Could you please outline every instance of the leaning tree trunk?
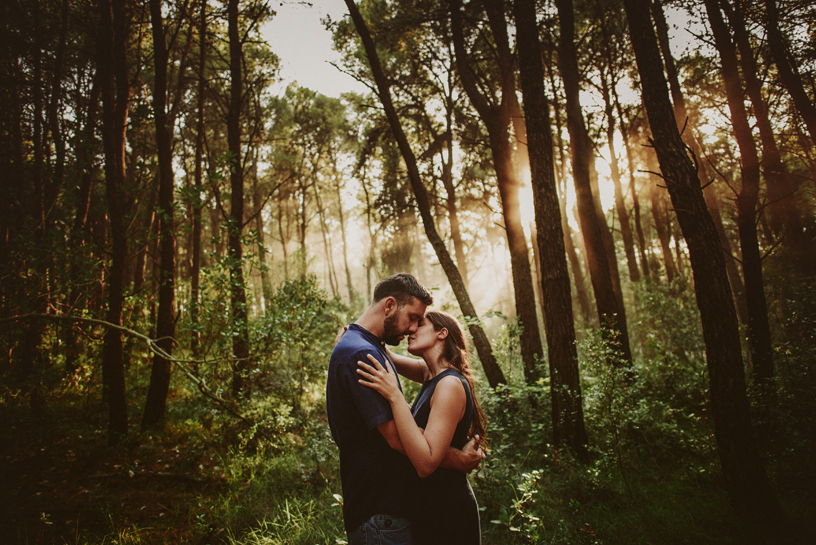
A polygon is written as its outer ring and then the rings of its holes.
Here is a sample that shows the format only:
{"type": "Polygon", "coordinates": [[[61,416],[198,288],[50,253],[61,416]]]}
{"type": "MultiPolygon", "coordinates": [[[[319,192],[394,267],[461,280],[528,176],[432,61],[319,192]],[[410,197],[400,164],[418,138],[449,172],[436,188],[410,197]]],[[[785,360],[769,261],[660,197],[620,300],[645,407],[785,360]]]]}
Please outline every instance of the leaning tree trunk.
{"type": "Polygon", "coordinates": [[[588,461],[587,436],[584,424],[569,276],[567,268],[559,202],[555,181],[553,146],[548,104],[543,85],[543,71],[535,9],[535,0],[514,0],[514,11],[519,52],[521,86],[523,95],[536,222],[537,237],[542,275],[541,285],[551,384],[552,417],[555,443],[565,443],[580,460],[588,461]]]}
{"type": "Polygon", "coordinates": [[[494,388],[499,384],[505,384],[506,380],[493,355],[489,341],[478,321],[478,317],[459,273],[444,243],[435,228],[426,189],[422,183],[414,154],[403,130],[390,96],[389,85],[381,66],[374,42],[354,0],[344,0],[363,44],[377,88],[378,94],[406,165],[410,182],[415,195],[426,234],[435,252],[456,296],[463,314],[469,323],[468,327],[490,386],[494,388]]]}
{"type": "Polygon", "coordinates": [[[816,145],[816,106],[808,95],[795,63],[791,62],[791,55],[784,36],[779,26],[779,11],[775,0],[765,0],[767,19],[767,27],[768,43],[771,55],[776,65],[780,80],[787,90],[794,103],[796,109],[800,114],[809,133],[813,144],[816,145]]]}
{"type": "Polygon", "coordinates": [[[247,386],[246,372],[249,366],[249,340],[246,289],[243,271],[243,251],[241,241],[241,236],[244,223],[244,203],[243,166],[241,150],[241,114],[243,102],[242,43],[239,34],[239,0],[230,0],[227,7],[230,62],[230,96],[227,120],[228,144],[231,159],[230,180],[231,191],[230,204],[230,215],[228,219],[228,248],[230,275],[230,298],[233,333],[232,352],[233,362],[232,391],[235,396],[245,393],[247,386]]]}
{"type": "Polygon", "coordinates": [[[762,460],[756,447],[749,410],[737,320],[718,237],[706,205],[696,170],[677,128],[656,40],[649,13],[648,0],[624,0],[632,42],[641,79],[642,93],[653,136],[652,141],[658,156],[664,180],[669,190],[678,219],[688,246],[694,278],[697,303],[700,311],[706,352],[715,435],[728,491],[735,509],[750,520],[765,522],[769,526],[777,526],[781,518],[781,509],[770,487],[762,460]]]}
{"type": "Polygon", "coordinates": [[[624,311],[615,291],[607,248],[603,241],[601,219],[597,214],[595,200],[592,194],[590,176],[590,162],[593,156],[592,145],[585,126],[579,98],[579,75],[574,40],[574,10],[572,0],[556,0],[560,25],[559,63],[564,84],[567,113],[567,125],[571,143],[574,181],[582,234],[601,326],[612,329],[612,342],[624,361],[630,364],[632,359],[624,311]]]}
{"type": "MultiPolygon", "coordinates": [[[[159,196],[158,205],[160,220],[160,243],[159,298],[156,329],[157,345],[168,355],[172,353],[175,328],[175,313],[174,304],[176,263],[175,258],[174,177],[172,159],[172,142],[173,120],[166,112],[168,55],[164,34],[161,0],[150,0],[151,21],[153,42],[155,75],[153,103],[159,171],[159,196]]],[[[164,418],[171,375],[171,362],[162,356],[154,354],[148,391],[142,421],[143,428],[160,423],[164,418]]]]}
{"type": "MultiPolygon", "coordinates": [[[[103,144],[105,160],[105,179],[111,242],[111,264],[107,274],[108,294],[108,305],[106,320],[116,326],[122,326],[125,272],[127,256],[127,236],[124,218],[125,208],[123,190],[125,182],[125,138],[130,88],[126,56],[126,25],[125,0],[100,0],[99,51],[99,71],[103,108],[103,144]]],[[[108,442],[115,445],[127,432],[128,424],[125,384],[123,342],[121,331],[108,327],[104,335],[103,354],[103,387],[109,411],[108,442]]]]}
{"type": "Polygon", "coordinates": [[[799,269],[806,275],[816,274],[816,258],[814,254],[813,241],[805,233],[795,195],[797,188],[783,163],[782,158],[770,120],[770,115],[767,102],[763,97],[757,64],[753,54],[740,0],[735,0],[734,9],[727,1],[721,4],[728,15],[740,52],[740,61],[746,86],[746,92],[750,98],[762,146],[761,164],[768,191],[770,225],[776,237],[783,236],[783,240],[791,249],[799,264],[799,269]]]}
{"type": "Polygon", "coordinates": [[[742,170],[742,186],[737,198],[737,221],[741,247],[749,323],[748,331],[750,342],[754,384],[762,391],[767,390],[774,375],[773,353],[762,269],[762,262],[756,225],[757,206],[760,187],[760,165],[757,151],[744,102],[744,91],[740,81],[736,48],[716,0],[705,0],[709,20],[721,61],[721,70],[735,137],[740,151],[742,170]]]}

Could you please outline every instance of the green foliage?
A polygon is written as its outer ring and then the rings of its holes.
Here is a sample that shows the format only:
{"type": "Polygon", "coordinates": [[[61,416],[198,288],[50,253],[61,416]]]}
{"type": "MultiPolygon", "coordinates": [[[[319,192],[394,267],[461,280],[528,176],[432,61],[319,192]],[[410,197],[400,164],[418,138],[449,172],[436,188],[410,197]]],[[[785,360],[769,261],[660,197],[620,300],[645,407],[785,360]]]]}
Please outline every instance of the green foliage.
{"type": "Polygon", "coordinates": [[[251,334],[253,352],[258,362],[257,381],[265,390],[273,392],[278,398],[288,400],[295,411],[305,411],[321,399],[326,366],[332,347],[332,341],[338,329],[344,322],[340,316],[343,309],[339,300],[329,301],[325,292],[319,288],[315,277],[311,275],[304,280],[293,280],[280,287],[269,302],[267,312],[252,323],[251,334]],[[317,383],[321,387],[318,392],[314,387],[317,383]]]}
{"type": "MultiPolygon", "coordinates": [[[[482,470],[470,478],[482,509],[484,542],[494,543],[598,544],[603,543],[685,543],[691,540],[713,543],[734,543],[739,530],[721,482],[706,400],[707,377],[693,296],[679,288],[638,287],[638,309],[629,316],[635,324],[632,334],[644,339],[632,369],[625,366],[607,339],[612,337],[605,331],[583,331],[578,346],[585,420],[590,440],[591,461],[586,466],[575,461],[568,451],[551,444],[550,397],[548,377],[531,386],[524,384],[522,373],[515,373],[508,386],[483,391],[483,405],[489,417],[488,438],[491,450],[482,470]]],[[[503,369],[513,369],[514,351],[501,348],[513,344],[513,331],[508,329],[507,337],[495,344],[503,369]]]]}

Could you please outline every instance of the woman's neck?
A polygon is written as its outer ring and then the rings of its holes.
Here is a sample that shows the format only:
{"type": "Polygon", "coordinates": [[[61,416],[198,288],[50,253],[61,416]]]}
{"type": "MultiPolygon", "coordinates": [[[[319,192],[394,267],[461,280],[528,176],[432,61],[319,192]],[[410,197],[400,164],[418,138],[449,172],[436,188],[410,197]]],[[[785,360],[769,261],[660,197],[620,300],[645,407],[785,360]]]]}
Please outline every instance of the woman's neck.
{"type": "Polygon", "coordinates": [[[431,378],[433,378],[446,369],[451,367],[450,363],[442,357],[440,353],[434,350],[428,350],[423,356],[430,372],[431,378]]]}

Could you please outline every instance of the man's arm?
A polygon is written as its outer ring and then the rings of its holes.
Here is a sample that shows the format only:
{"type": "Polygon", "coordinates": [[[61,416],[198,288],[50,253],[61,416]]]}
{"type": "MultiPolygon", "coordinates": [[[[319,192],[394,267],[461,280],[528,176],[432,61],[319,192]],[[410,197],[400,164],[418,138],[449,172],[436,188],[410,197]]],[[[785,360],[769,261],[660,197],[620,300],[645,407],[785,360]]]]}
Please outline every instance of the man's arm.
{"type": "MultiPolygon", "coordinates": [[[[465,473],[469,473],[474,469],[478,468],[482,460],[485,456],[479,444],[479,438],[478,435],[473,438],[460,450],[450,447],[447,450],[445,455],[440,463],[440,467],[451,468],[465,473]]],[[[394,419],[378,424],[377,429],[385,439],[391,448],[403,454],[406,454],[398,433],[394,419]]]]}
{"type": "Polygon", "coordinates": [[[385,439],[391,448],[403,454],[406,454],[398,433],[395,421],[392,419],[377,425],[377,429],[385,439]]]}
{"type": "Polygon", "coordinates": [[[464,473],[469,473],[474,469],[479,468],[481,461],[486,457],[479,444],[480,438],[476,435],[460,450],[450,447],[441,462],[440,467],[452,468],[464,473]]]}

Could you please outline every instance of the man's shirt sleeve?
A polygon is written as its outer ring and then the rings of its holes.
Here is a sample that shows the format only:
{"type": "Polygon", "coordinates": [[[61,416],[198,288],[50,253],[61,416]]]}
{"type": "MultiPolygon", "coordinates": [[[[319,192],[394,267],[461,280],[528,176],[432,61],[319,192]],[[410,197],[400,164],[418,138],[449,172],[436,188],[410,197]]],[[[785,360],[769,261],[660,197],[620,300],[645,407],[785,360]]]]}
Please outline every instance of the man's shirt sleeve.
{"type": "MultiPolygon", "coordinates": [[[[369,362],[367,355],[372,354],[383,365],[391,365],[390,362],[384,362],[379,354],[372,350],[365,350],[354,353],[343,365],[343,373],[353,400],[363,418],[368,429],[372,430],[382,423],[393,419],[393,414],[389,402],[375,390],[358,382],[364,378],[357,373],[358,361],[369,362]]],[[[396,372],[392,365],[391,371],[396,372]]]]}

